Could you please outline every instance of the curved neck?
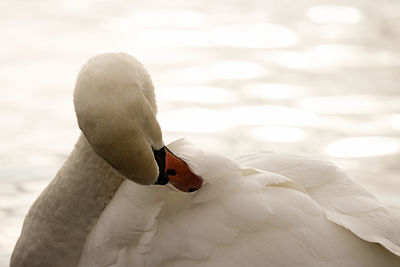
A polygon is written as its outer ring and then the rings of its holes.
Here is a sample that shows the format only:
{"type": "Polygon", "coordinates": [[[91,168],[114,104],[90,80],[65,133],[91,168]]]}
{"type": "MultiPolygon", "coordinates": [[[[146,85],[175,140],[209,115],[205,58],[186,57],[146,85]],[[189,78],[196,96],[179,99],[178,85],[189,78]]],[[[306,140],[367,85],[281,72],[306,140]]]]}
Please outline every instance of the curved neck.
{"type": "Polygon", "coordinates": [[[76,266],[79,261],[82,249],[88,234],[104,208],[108,203],[124,179],[112,167],[93,151],[82,133],[73,151],[53,180],[41,194],[29,211],[24,223],[21,235],[14,250],[11,261],[11,267],[26,266],[76,266]]]}

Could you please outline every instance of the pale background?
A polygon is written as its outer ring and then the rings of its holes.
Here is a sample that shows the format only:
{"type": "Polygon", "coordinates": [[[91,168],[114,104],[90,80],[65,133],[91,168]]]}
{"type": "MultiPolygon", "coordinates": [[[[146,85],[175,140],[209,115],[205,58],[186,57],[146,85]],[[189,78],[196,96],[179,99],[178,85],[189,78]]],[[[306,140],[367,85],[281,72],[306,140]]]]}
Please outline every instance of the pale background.
{"type": "Polygon", "coordinates": [[[166,142],[182,137],[197,141],[206,149],[234,156],[261,149],[297,151],[322,155],[336,163],[388,205],[400,208],[400,25],[400,0],[354,0],[342,1],[300,0],[292,1],[284,0],[186,1],[182,0],[164,1],[79,1],[20,1],[2,0],[0,4],[0,226],[0,266],[7,266],[12,249],[20,231],[23,218],[32,202],[53,176],[69,153],[79,133],[72,105],[72,93],[76,76],[81,65],[91,56],[107,51],[123,51],[134,55],[147,66],[156,87],[160,121],[166,142]]]}

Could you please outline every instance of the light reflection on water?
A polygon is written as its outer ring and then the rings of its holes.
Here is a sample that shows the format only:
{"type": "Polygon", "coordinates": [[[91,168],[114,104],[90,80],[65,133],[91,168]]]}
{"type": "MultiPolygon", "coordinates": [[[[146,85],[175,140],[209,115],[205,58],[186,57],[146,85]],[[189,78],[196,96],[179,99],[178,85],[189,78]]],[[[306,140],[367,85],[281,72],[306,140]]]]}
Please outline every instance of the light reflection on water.
{"type": "Polygon", "coordinates": [[[390,120],[391,118],[391,123],[393,127],[400,130],[400,114],[392,114],[390,120]]]}
{"type": "Polygon", "coordinates": [[[296,51],[288,51],[276,52],[270,56],[275,63],[288,68],[301,69],[311,69],[317,71],[330,71],[329,69],[348,67],[368,67],[391,66],[391,65],[398,66],[400,62],[397,54],[392,54],[383,50],[359,46],[361,47],[346,45],[319,45],[307,49],[296,51]]]}
{"type": "Polygon", "coordinates": [[[261,65],[257,63],[253,62],[245,61],[227,61],[218,63],[212,67],[212,71],[217,78],[224,79],[249,79],[258,77],[263,74],[263,69],[261,65]]]}
{"type": "Polygon", "coordinates": [[[164,28],[194,28],[203,27],[208,24],[207,21],[207,16],[199,12],[189,10],[179,9],[163,9],[159,10],[155,9],[150,11],[140,10],[134,12],[130,15],[119,18],[113,18],[112,28],[118,29],[122,31],[128,31],[137,28],[141,28],[146,27],[151,28],[155,27],[164,28]]]}
{"type": "Polygon", "coordinates": [[[144,30],[140,31],[135,34],[139,44],[141,43],[148,46],[155,46],[157,47],[161,45],[164,46],[175,46],[196,47],[209,46],[212,44],[210,39],[209,32],[198,30],[164,29],[157,29],[155,30],[144,30]]]}
{"type": "Polygon", "coordinates": [[[183,1],[163,2],[155,0],[144,2],[120,0],[111,4],[101,1],[60,1],[52,2],[42,0],[33,2],[2,1],[0,10],[1,34],[0,67],[0,137],[3,141],[0,148],[0,267],[8,265],[9,256],[19,232],[23,217],[36,195],[42,190],[66,158],[79,134],[72,103],[74,81],[81,65],[94,54],[109,51],[125,51],[138,57],[150,71],[158,94],[159,112],[158,116],[166,142],[182,137],[196,140],[206,149],[223,152],[232,156],[263,149],[285,150],[321,154],[334,161],[353,177],[389,204],[400,208],[399,187],[400,127],[399,78],[399,4],[388,0],[379,1],[374,5],[358,1],[328,1],[321,5],[313,5],[308,1],[225,1],[208,4],[183,1]]]}
{"type": "Polygon", "coordinates": [[[353,157],[357,158],[362,157],[369,157],[385,155],[394,153],[400,151],[400,141],[396,138],[368,136],[369,137],[356,137],[352,138],[340,139],[328,145],[327,150],[328,155],[336,157],[353,157]]]}
{"type": "Polygon", "coordinates": [[[288,143],[301,141],[307,137],[307,132],[298,128],[293,127],[271,126],[265,126],[263,127],[253,128],[249,129],[249,133],[250,137],[256,139],[260,141],[281,143],[288,143]]]}
{"type": "Polygon", "coordinates": [[[279,100],[292,98],[296,98],[307,94],[307,89],[303,87],[286,84],[272,83],[260,83],[256,84],[251,84],[245,87],[245,93],[249,96],[257,98],[276,100],[279,100]]]}
{"type": "Polygon", "coordinates": [[[307,14],[310,20],[315,23],[338,24],[354,24],[360,22],[362,17],[360,11],[356,8],[351,6],[337,5],[327,5],[323,6],[313,6],[308,9],[307,14]]]}
{"type": "Polygon", "coordinates": [[[400,109],[400,98],[394,98],[390,96],[372,95],[346,95],[344,96],[305,97],[301,102],[301,107],[306,110],[312,111],[321,114],[353,114],[357,115],[368,114],[386,113],[395,112],[400,109]]]}
{"type": "Polygon", "coordinates": [[[228,90],[223,88],[208,86],[165,86],[167,87],[156,88],[156,94],[159,101],[167,102],[168,101],[176,101],[189,102],[209,104],[220,104],[224,103],[231,102],[234,96],[234,94],[228,90]]]}
{"type": "Polygon", "coordinates": [[[237,124],[242,125],[283,125],[306,126],[310,126],[316,124],[318,120],[318,116],[316,114],[299,109],[282,106],[246,106],[237,108],[232,111],[232,116],[237,124]]]}
{"type": "Polygon", "coordinates": [[[217,133],[226,130],[232,126],[232,121],[228,118],[230,117],[228,112],[214,110],[210,109],[202,108],[183,108],[172,111],[162,112],[158,117],[158,119],[163,130],[167,131],[185,133],[217,133]]]}
{"type": "Polygon", "coordinates": [[[246,48],[273,48],[293,46],[297,43],[297,36],[294,31],[281,25],[273,24],[239,24],[237,25],[228,25],[217,28],[214,32],[214,39],[218,45],[231,46],[246,48]]]}

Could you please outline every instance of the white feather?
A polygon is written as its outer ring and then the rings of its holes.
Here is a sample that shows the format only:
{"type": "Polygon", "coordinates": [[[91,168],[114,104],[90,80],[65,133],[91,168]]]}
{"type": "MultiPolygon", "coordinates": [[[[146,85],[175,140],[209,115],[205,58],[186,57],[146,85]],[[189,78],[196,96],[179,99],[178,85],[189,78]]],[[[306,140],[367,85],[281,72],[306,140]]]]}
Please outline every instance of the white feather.
{"type": "Polygon", "coordinates": [[[168,146],[174,153],[186,160],[191,168],[205,180],[205,184],[198,192],[190,194],[179,192],[169,187],[143,186],[128,181],[124,182],[101,216],[89,236],[79,266],[203,266],[400,266],[399,249],[399,219],[392,214],[370,194],[357,185],[331,163],[305,155],[286,153],[262,153],[245,156],[235,161],[222,155],[203,152],[181,140],[168,146]],[[370,242],[379,242],[382,246],[370,242]]]}
{"type": "Polygon", "coordinates": [[[352,180],[342,171],[332,163],[318,158],[296,153],[260,153],[247,156],[241,157],[239,161],[246,165],[263,169],[285,175],[305,187],[311,197],[318,202],[329,220],[350,230],[364,240],[381,244],[395,254],[400,256],[400,222],[399,218],[380,202],[370,193],[352,180]]]}

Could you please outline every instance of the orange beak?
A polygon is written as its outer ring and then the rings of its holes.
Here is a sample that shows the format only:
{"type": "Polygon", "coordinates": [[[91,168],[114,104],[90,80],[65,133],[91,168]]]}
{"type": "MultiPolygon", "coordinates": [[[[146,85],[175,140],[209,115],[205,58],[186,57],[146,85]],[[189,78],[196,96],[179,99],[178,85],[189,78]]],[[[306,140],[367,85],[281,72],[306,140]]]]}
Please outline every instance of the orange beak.
{"type": "Polygon", "coordinates": [[[193,192],[201,188],[203,182],[202,178],[191,171],[188,166],[183,160],[176,156],[170,151],[166,147],[165,166],[165,174],[169,180],[172,185],[179,190],[185,192],[193,192]]]}
{"type": "Polygon", "coordinates": [[[165,185],[169,182],[171,184],[177,189],[184,192],[193,192],[201,188],[203,181],[201,177],[192,172],[187,164],[181,159],[173,154],[168,148],[164,146],[164,147],[159,150],[153,150],[155,158],[157,162],[159,169],[159,176],[155,184],[161,185],[165,185]]]}

